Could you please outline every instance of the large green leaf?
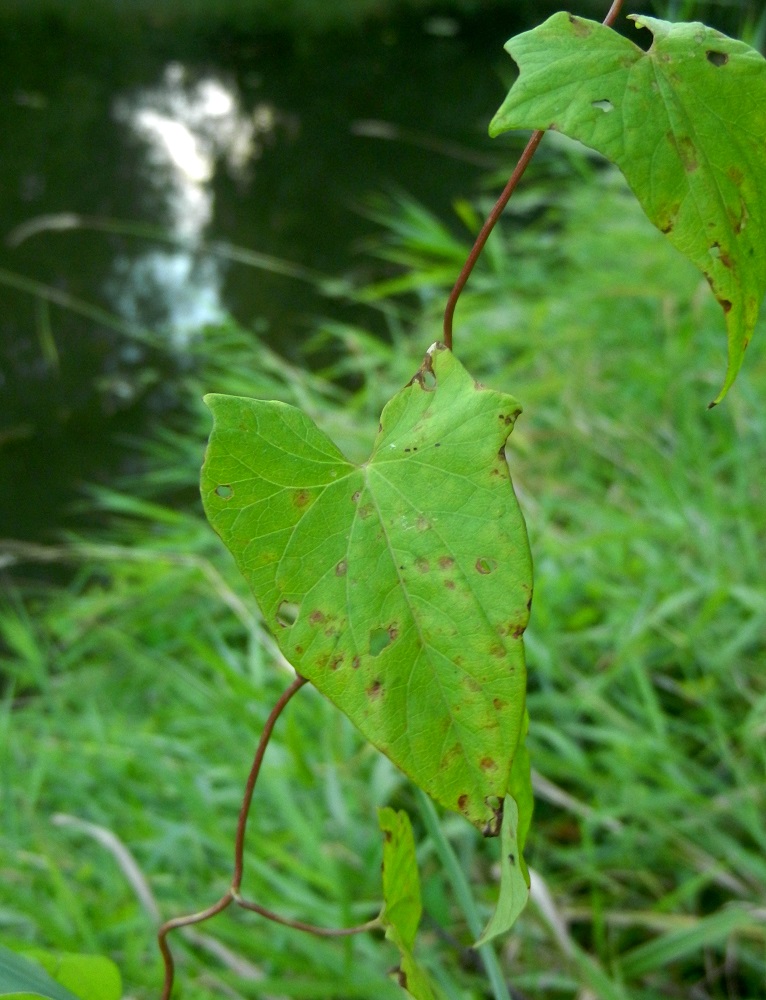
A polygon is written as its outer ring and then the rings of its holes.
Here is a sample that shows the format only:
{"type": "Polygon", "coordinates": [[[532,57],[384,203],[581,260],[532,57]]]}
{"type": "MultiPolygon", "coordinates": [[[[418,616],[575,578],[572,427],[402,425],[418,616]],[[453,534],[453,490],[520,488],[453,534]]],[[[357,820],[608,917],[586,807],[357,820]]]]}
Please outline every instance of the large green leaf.
{"type": "Polygon", "coordinates": [[[520,76],[489,127],[492,136],[513,128],[556,129],[600,152],[620,168],[651,221],[704,273],[724,311],[728,337],[728,366],[723,386],[714,403],[722,398],[738,374],[766,289],[766,60],[753,49],[699,23],[676,24],[633,14],[636,24],[652,31],[654,42],[646,52],[604,25],[559,12],[539,27],[510,40],[505,47],[520,67],[520,76]]]}
{"type": "Polygon", "coordinates": [[[438,802],[465,815],[476,826],[497,833],[499,806],[506,792],[524,713],[525,671],[522,642],[531,596],[531,564],[525,527],[510,480],[503,448],[520,409],[513,397],[479,386],[446,347],[434,345],[416,376],[385,407],[371,457],[361,467],[351,464],[303,412],[278,402],[213,395],[206,398],[215,419],[202,477],[202,497],[209,520],[235,557],[287,659],[354,722],[367,737],[438,802]]]}
{"type": "Polygon", "coordinates": [[[396,974],[398,983],[416,1000],[434,1000],[434,994],[426,973],[417,963],[413,954],[414,942],[422,911],[419,876],[417,868],[414,839],[409,818],[405,812],[386,807],[379,810],[379,826],[384,835],[382,874],[384,904],[380,918],[388,938],[400,952],[401,962],[396,974]]]}

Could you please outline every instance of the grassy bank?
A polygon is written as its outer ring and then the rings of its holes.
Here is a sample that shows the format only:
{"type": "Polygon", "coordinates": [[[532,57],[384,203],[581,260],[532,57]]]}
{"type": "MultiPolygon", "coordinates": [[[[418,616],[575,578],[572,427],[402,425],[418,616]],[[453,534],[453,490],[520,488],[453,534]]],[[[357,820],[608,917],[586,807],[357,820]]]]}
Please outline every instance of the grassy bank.
{"type": "MultiPolygon", "coordinates": [[[[536,876],[533,902],[499,952],[515,997],[758,997],[766,974],[766,850],[764,768],[766,761],[766,586],[763,575],[766,520],[762,475],[766,443],[764,330],[757,331],[744,373],[722,407],[705,411],[724,374],[724,325],[706,286],[644,221],[618,178],[549,152],[494,238],[456,319],[456,352],[479,379],[518,396],[526,408],[511,439],[510,465],[530,531],[536,567],[536,594],[528,640],[532,756],[538,804],[528,854],[536,876]]],[[[4,604],[0,626],[7,654],[0,745],[0,935],[5,942],[111,954],[122,968],[129,997],[156,997],[161,973],[153,943],[154,905],[169,916],[215,900],[227,883],[239,799],[260,725],[288,678],[230,561],[202,519],[193,492],[209,422],[199,397],[208,390],[278,398],[301,405],[356,459],[368,452],[382,403],[411,377],[425,348],[438,337],[445,290],[463,259],[483,206],[461,204],[448,226],[403,199],[373,206],[384,232],[376,251],[386,275],[358,295],[387,316],[389,342],[371,339],[363,330],[318,322],[306,369],[293,367],[234,326],[207,331],[193,347],[184,419],[139,445],[146,471],[90,496],[90,505],[109,514],[110,531],[43,550],[5,548],[3,558],[19,569],[46,558],[77,567],[67,590],[22,583],[4,604]],[[335,359],[317,373],[316,358],[335,359]]],[[[389,803],[411,809],[417,828],[426,908],[420,953],[451,1000],[485,997],[464,920],[420,823],[416,801],[407,783],[312,691],[293,701],[270,747],[251,822],[245,889],[263,904],[314,923],[337,925],[367,919],[377,909],[379,855],[374,806],[389,803]]],[[[387,998],[401,995],[384,977],[396,956],[380,939],[321,942],[238,913],[200,928],[206,938],[178,942],[183,997],[387,998]]],[[[442,822],[487,913],[495,891],[495,845],[481,841],[455,816],[442,822]]]]}

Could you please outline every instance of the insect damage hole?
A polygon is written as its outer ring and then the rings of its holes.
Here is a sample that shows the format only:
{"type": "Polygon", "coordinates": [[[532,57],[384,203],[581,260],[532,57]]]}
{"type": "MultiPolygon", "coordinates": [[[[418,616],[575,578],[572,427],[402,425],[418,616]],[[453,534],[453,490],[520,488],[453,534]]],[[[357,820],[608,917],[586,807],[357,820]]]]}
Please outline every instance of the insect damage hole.
{"type": "Polygon", "coordinates": [[[596,101],[591,102],[592,106],[593,107],[600,110],[605,113],[608,113],[614,110],[614,104],[610,100],[606,99],[594,100],[596,101]]]}
{"type": "Polygon", "coordinates": [[[374,657],[378,656],[393,640],[395,636],[391,634],[392,630],[384,628],[379,628],[370,631],[370,655],[374,657]]]}
{"type": "Polygon", "coordinates": [[[224,500],[230,499],[234,493],[232,486],[228,484],[221,484],[216,487],[214,491],[218,497],[224,500]]]}
{"type": "Polygon", "coordinates": [[[708,50],[706,53],[706,57],[709,62],[716,67],[720,67],[724,65],[728,62],[729,58],[728,54],[717,50],[708,50]]]}
{"type": "Polygon", "coordinates": [[[276,614],[276,619],[280,627],[287,628],[292,626],[297,619],[300,611],[300,605],[287,601],[282,601],[278,607],[276,614]]]}

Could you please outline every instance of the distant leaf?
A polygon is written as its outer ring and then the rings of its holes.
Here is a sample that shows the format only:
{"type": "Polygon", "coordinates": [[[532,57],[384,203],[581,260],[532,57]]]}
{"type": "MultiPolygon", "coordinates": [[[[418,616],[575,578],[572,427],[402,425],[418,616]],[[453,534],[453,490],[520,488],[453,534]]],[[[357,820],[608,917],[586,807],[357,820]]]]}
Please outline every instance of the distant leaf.
{"type": "Polygon", "coordinates": [[[122,985],[119,970],[113,962],[104,956],[69,953],[53,953],[41,950],[27,950],[25,956],[39,962],[55,981],[75,992],[81,1000],[120,1000],[122,993],[122,985]]]}
{"type": "Polygon", "coordinates": [[[416,861],[414,840],[410,822],[406,813],[386,807],[379,810],[379,824],[384,836],[382,875],[384,902],[381,918],[387,937],[400,951],[401,963],[396,977],[400,985],[416,1000],[434,1000],[434,995],[426,973],[415,961],[413,953],[414,941],[422,910],[419,878],[416,861]]]}
{"type": "Polygon", "coordinates": [[[512,795],[507,795],[504,801],[503,816],[501,830],[501,868],[500,891],[497,907],[488,924],[474,947],[481,947],[495,937],[508,932],[525,907],[529,897],[529,875],[523,860],[519,840],[519,809],[512,795]]]}
{"type": "Polygon", "coordinates": [[[52,979],[40,965],[0,946],[0,998],[21,994],[32,995],[53,1000],[82,1000],[52,979]]]}
{"type": "Polygon", "coordinates": [[[723,386],[714,403],[724,397],[739,371],[766,288],[766,60],[753,49],[699,23],[677,24],[633,14],[636,24],[651,30],[655,41],[646,52],[608,27],[560,12],[540,26],[509,41],[505,47],[518,64],[521,74],[490,126],[492,136],[513,128],[556,129],[602,153],[620,168],[651,221],[704,273],[724,311],[728,338],[728,366],[723,386]]]}
{"type": "Polygon", "coordinates": [[[234,555],[287,659],[358,726],[365,735],[435,800],[463,814],[480,829],[497,830],[497,807],[506,793],[524,712],[525,672],[522,641],[531,597],[531,564],[525,527],[512,487],[503,448],[520,409],[513,397],[478,386],[448,349],[435,344],[418,374],[386,405],[370,460],[359,467],[350,463],[304,413],[283,403],[214,395],[206,397],[215,419],[202,477],[202,498],[209,520],[234,555]]]}

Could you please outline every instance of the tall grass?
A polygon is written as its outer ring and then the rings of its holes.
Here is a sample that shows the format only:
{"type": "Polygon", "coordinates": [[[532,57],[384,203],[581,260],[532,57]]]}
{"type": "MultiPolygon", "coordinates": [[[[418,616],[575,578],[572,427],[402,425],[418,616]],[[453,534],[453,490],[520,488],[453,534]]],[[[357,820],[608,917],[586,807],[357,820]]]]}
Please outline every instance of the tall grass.
{"type": "MultiPolygon", "coordinates": [[[[617,175],[552,144],[493,239],[456,316],[455,351],[479,379],[518,396],[526,407],[511,440],[509,462],[531,533],[537,591],[527,643],[537,810],[529,847],[534,901],[502,946],[500,961],[516,997],[752,998],[762,996],[766,973],[766,624],[764,463],[766,364],[759,329],[741,377],[721,407],[706,411],[725,371],[723,321],[704,283],[644,220],[617,175]]],[[[3,606],[0,631],[7,653],[1,750],[0,933],[6,942],[111,953],[122,967],[130,997],[155,997],[161,972],[154,948],[151,891],[165,916],[193,909],[217,898],[227,883],[237,808],[256,733],[288,677],[230,560],[203,521],[193,492],[209,422],[199,397],[207,390],[273,397],[301,405],[357,460],[369,450],[383,402],[410,378],[427,346],[439,336],[442,303],[485,206],[459,203],[454,219],[442,222],[402,196],[372,205],[383,234],[375,248],[382,277],[358,296],[385,311],[387,342],[358,328],[319,321],[303,367],[294,367],[232,324],[200,335],[186,380],[187,410],[177,424],[138,444],[145,472],[90,495],[92,508],[109,514],[110,530],[44,551],[5,547],[5,560],[66,559],[77,569],[68,589],[22,585],[3,606]],[[51,822],[60,812],[97,825],[131,849],[134,868],[90,828],[51,822]]],[[[487,996],[487,984],[468,947],[472,938],[406,781],[309,689],[294,700],[276,732],[256,796],[246,860],[246,892],[266,905],[316,923],[351,924],[374,914],[379,893],[375,804],[409,807],[417,824],[426,909],[420,953],[449,998],[457,1000],[487,996]]],[[[240,913],[200,928],[208,938],[178,941],[183,997],[394,998],[400,992],[384,978],[395,957],[382,940],[318,941],[240,913]]],[[[443,816],[443,828],[486,916],[496,890],[495,849],[455,816],[443,816]]]]}

